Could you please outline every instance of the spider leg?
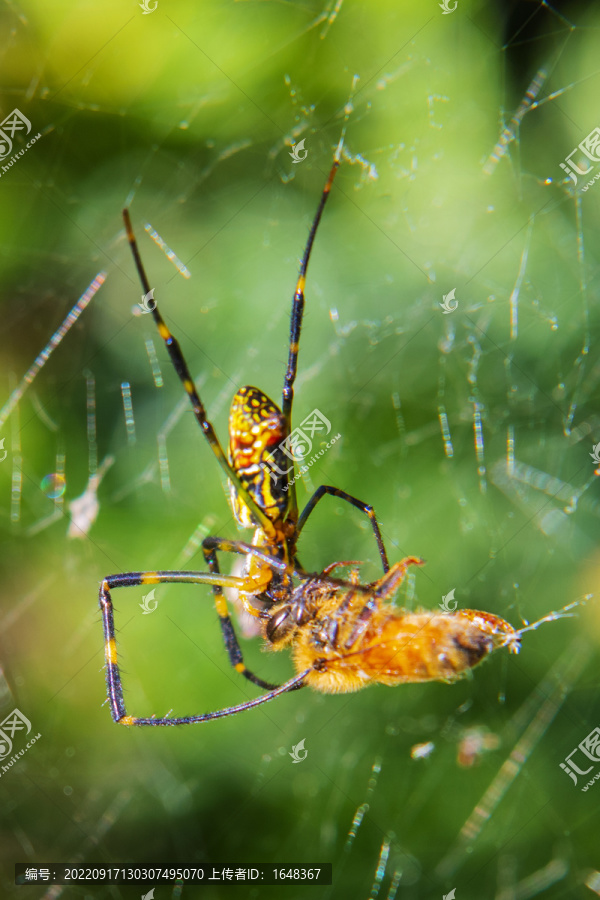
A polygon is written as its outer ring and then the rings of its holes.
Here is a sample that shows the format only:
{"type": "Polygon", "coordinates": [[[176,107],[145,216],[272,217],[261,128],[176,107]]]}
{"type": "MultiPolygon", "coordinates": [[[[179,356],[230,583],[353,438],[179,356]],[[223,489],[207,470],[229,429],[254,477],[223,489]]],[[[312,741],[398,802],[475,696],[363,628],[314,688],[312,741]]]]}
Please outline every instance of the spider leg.
{"type": "MultiPolygon", "coordinates": [[[[318,208],[310,230],[308,239],[300,265],[300,269],[292,301],[288,362],[284,379],[282,403],[282,411],[287,423],[287,433],[291,433],[291,422],[293,398],[293,385],[296,377],[300,335],[302,324],[304,305],[304,290],[308,265],[314,241],[324,208],[330,192],[333,181],[339,165],[343,142],[343,137],[339,143],[334,155],[333,163],[323,190],[318,208]]],[[[297,517],[297,505],[295,483],[291,485],[290,515],[287,517],[294,521],[297,517]]]]}
{"type": "MultiPolygon", "coordinates": [[[[270,691],[280,687],[264,681],[244,666],[241,648],[230,617],[226,600],[220,583],[214,581],[212,585],[215,604],[218,613],[224,641],[231,665],[235,670],[257,686],[270,691]]],[[[270,566],[283,572],[287,568],[286,563],[245,542],[235,541],[209,535],[202,543],[203,552],[210,572],[217,577],[221,575],[217,557],[217,551],[237,553],[245,555],[251,554],[270,566]]],[[[256,590],[256,585],[252,580],[240,578],[240,590],[256,590]]]]}
{"type": "MultiPolygon", "coordinates": [[[[206,411],[197,391],[178,341],[171,333],[160,313],[155,301],[152,313],[160,336],[164,341],[172,363],[190,400],[196,418],[212,450],[225,473],[234,485],[238,494],[249,508],[256,522],[269,537],[275,538],[275,530],[272,522],[258,506],[241,481],[238,474],[229,463],[212,425],[207,417],[206,411]]],[[[129,211],[125,208],[123,215],[127,236],[141,283],[146,294],[152,292],[141,258],[130,220],[129,211]]]]}
{"type": "MultiPolygon", "coordinates": [[[[111,589],[143,585],[155,585],[161,583],[183,583],[206,584],[242,589],[248,585],[246,579],[218,573],[209,573],[178,571],[157,571],[118,574],[105,577],[100,585],[99,600],[103,623],[105,646],[106,676],[107,694],[113,720],[119,724],[160,725],[173,725],[207,721],[250,708],[272,699],[282,693],[302,687],[304,673],[277,687],[273,687],[268,694],[237,706],[197,716],[178,718],[140,718],[129,716],[126,711],[121,678],[118,662],[111,589]]],[[[267,684],[256,680],[259,686],[267,684]]]]}
{"type": "Polygon", "coordinates": [[[265,563],[272,568],[280,572],[303,579],[309,578],[310,574],[302,566],[295,556],[293,566],[287,563],[279,557],[269,553],[259,547],[240,540],[234,540],[213,536],[208,536],[203,541],[203,547],[244,555],[251,555],[265,563]]]}
{"type": "Polygon", "coordinates": [[[384,573],[388,572],[390,568],[386,551],[381,534],[377,518],[372,506],[368,505],[342,490],[332,486],[326,485],[321,485],[312,496],[304,508],[301,514],[297,525],[296,534],[299,535],[305,524],[308,518],[320,500],[327,495],[335,496],[348,502],[366,514],[370,519],[382,562],[384,573]]]}

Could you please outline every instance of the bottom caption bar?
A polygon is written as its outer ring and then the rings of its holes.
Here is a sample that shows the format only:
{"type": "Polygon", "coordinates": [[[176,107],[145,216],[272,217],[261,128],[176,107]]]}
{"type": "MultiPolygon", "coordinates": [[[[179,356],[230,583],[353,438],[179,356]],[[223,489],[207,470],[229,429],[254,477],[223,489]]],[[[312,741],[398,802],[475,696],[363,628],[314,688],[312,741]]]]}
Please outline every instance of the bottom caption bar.
{"type": "Polygon", "coordinates": [[[162,884],[259,883],[267,885],[291,884],[316,885],[332,885],[332,863],[326,863],[317,865],[272,863],[237,866],[214,865],[162,866],[129,865],[125,866],[79,866],[51,863],[41,865],[15,864],[15,885],[38,884],[83,884],[94,885],[113,884],[117,885],[128,884],[162,884]]]}

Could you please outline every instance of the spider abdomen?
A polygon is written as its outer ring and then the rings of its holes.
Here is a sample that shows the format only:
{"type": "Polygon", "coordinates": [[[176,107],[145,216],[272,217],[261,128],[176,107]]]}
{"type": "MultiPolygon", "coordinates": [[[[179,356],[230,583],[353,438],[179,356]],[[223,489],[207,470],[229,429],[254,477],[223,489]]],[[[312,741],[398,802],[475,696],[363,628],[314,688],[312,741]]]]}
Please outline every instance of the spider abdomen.
{"type": "MultiPolygon", "coordinates": [[[[230,409],[228,459],[243,485],[261,510],[273,521],[284,519],[289,503],[289,495],[286,490],[288,483],[288,472],[293,472],[293,461],[285,454],[283,446],[286,436],[286,421],[281,411],[269,397],[257,388],[245,385],[235,395],[230,409]]],[[[256,527],[250,516],[250,512],[232,484],[231,491],[232,506],[239,524],[245,527],[256,527]]]]}

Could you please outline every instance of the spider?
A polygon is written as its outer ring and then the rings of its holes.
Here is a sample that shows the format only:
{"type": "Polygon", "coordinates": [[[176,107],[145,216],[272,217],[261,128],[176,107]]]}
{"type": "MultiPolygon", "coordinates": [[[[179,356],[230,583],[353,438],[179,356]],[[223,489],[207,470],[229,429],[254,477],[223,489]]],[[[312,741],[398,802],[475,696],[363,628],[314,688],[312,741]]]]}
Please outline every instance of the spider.
{"type": "MultiPolygon", "coordinates": [[[[107,694],[113,721],[123,725],[166,726],[206,722],[256,707],[282,694],[308,685],[323,692],[352,692],[372,683],[395,684],[435,680],[452,681],[468,671],[497,647],[506,646],[517,653],[521,634],[497,616],[472,610],[435,614],[423,612],[406,613],[391,604],[409,566],[424,564],[418,557],[408,557],[390,567],[374,508],[337,487],[321,484],[298,515],[293,464],[286,472],[283,446],[292,438],[292,408],[304,304],[306,274],[316,234],[341,158],[343,139],[341,135],[308,237],[292,301],[288,361],[284,379],[281,409],[259,389],[247,385],[236,392],[230,409],[228,453],[224,452],[197,391],[182,352],[154,302],[152,315],[203,432],[229,482],[232,508],[240,526],[254,531],[251,543],[208,535],[201,546],[209,572],[183,571],[131,572],[104,577],[98,594],[104,629],[107,694]],[[229,662],[237,672],[267,693],[243,703],[211,712],[181,717],[143,718],[127,715],[118,663],[111,589],[161,583],[211,584],[229,662]],[[362,585],[354,562],[334,562],[319,573],[308,573],[299,562],[295,546],[309,517],[324,496],[335,496],[353,505],[370,519],[384,574],[378,581],[362,585]],[[264,681],[246,667],[222,589],[234,587],[245,610],[259,619],[264,639],[273,650],[292,646],[297,674],[279,686],[264,681]],[[241,554],[245,561],[241,576],[221,574],[217,553],[241,554]],[[332,576],[333,569],[343,565],[352,567],[348,581],[332,576]]],[[[123,213],[127,236],[145,295],[151,292],[127,209],[123,213]]]]}

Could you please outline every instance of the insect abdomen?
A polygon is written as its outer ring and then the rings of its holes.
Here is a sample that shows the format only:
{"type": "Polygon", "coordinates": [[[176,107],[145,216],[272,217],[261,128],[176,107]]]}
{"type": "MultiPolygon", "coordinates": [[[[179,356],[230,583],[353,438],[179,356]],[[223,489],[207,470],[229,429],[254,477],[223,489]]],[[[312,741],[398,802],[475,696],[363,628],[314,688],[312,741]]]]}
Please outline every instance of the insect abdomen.
{"type": "Polygon", "coordinates": [[[300,640],[294,659],[299,671],[313,664],[317,668],[307,676],[307,682],[314,688],[328,693],[354,691],[372,683],[391,685],[432,681],[453,681],[460,677],[484,659],[497,646],[502,644],[512,628],[502,620],[493,618],[507,628],[497,628],[494,633],[481,627],[473,617],[472,611],[451,614],[407,613],[383,607],[374,614],[368,628],[355,645],[349,648],[319,648],[309,640],[300,640]]]}

